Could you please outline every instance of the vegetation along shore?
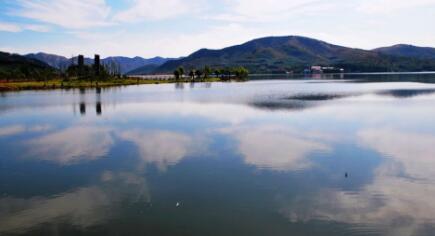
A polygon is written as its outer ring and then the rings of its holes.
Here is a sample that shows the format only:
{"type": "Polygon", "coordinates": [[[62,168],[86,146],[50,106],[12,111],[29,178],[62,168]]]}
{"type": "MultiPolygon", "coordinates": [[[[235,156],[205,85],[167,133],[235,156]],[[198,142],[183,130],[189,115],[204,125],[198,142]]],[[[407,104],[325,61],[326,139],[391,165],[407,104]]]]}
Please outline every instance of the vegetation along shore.
{"type": "Polygon", "coordinates": [[[153,84],[183,82],[211,82],[237,80],[243,80],[247,78],[248,72],[244,67],[224,68],[210,68],[208,65],[201,69],[193,68],[186,70],[182,67],[177,68],[172,75],[163,76],[159,75],[143,77],[139,76],[130,76],[122,75],[118,65],[114,63],[110,64],[101,64],[99,55],[95,55],[94,63],[90,65],[84,64],[84,57],[79,55],[76,61],[72,60],[69,66],[62,70],[56,69],[40,61],[23,57],[15,54],[1,53],[0,58],[3,66],[0,67],[0,91],[6,91],[40,89],[59,89],[84,88],[122,86],[144,84],[153,84]]]}

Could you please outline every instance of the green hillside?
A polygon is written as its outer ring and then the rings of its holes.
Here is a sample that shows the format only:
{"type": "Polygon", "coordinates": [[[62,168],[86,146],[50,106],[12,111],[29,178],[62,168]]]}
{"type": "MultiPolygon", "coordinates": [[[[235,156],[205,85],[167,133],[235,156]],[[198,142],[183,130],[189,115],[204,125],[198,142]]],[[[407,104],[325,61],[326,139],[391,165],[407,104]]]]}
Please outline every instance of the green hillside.
{"type": "Polygon", "coordinates": [[[243,44],[218,50],[202,49],[194,53],[187,57],[177,60],[168,61],[154,71],[157,73],[168,73],[181,66],[187,69],[194,68],[201,68],[206,65],[216,68],[221,68],[239,66],[245,67],[252,73],[283,73],[289,71],[300,72],[313,65],[332,66],[343,68],[347,72],[369,72],[418,71],[435,70],[435,60],[410,57],[401,57],[384,54],[380,52],[349,48],[335,45],[314,39],[297,36],[288,36],[284,37],[270,37],[253,40],[243,44]]]}
{"type": "Polygon", "coordinates": [[[0,79],[5,80],[19,79],[22,80],[41,80],[45,79],[49,77],[54,73],[54,69],[45,63],[35,59],[28,58],[15,54],[0,52],[0,79]]]}

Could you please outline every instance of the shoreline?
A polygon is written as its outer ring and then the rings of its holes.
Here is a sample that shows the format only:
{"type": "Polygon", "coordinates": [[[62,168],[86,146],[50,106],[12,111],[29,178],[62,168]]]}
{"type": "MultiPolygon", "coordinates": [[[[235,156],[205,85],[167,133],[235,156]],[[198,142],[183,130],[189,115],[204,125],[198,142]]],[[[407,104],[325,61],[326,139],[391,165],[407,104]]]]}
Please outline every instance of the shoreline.
{"type": "MultiPolygon", "coordinates": [[[[133,85],[156,84],[184,83],[192,82],[191,80],[183,80],[177,81],[173,79],[162,80],[156,79],[124,78],[122,79],[113,79],[105,81],[87,81],[77,80],[65,81],[61,79],[56,79],[44,81],[0,81],[0,92],[16,91],[33,90],[43,90],[66,89],[72,89],[95,88],[100,88],[128,86],[133,85]]],[[[220,78],[208,78],[203,80],[194,82],[218,82],[225,81],[220,78]]]]}

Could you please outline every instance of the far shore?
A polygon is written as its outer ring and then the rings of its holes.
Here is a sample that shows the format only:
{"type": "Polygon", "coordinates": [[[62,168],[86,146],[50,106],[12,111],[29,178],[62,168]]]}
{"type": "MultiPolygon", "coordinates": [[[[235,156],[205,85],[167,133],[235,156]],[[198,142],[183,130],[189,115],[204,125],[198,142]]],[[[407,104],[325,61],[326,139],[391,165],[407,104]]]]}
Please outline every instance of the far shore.
{"type": "MultiPolygon", "coordinates": [[[[0,81],[0,91],[10,91],[33,90],[65,89],[86,88],[102,88],[106,87],[127,86],[131,85],[152,84],[184,83],[192,82],[190,78],[184,78],[180,80],[175,80],[174,77],[170,77],[166,76],[164,79],[161,77],[148,78],[138,77],[131,77],[116,79],[112,79],[100,81],[79,80],[75,79],[66,81],[62,79],[55,79],[43,81],[0,81]]],[[[214,77],[200,80],[195,80],[194,82],[216,82],[223,81],[222,79],[214,77]]]]}

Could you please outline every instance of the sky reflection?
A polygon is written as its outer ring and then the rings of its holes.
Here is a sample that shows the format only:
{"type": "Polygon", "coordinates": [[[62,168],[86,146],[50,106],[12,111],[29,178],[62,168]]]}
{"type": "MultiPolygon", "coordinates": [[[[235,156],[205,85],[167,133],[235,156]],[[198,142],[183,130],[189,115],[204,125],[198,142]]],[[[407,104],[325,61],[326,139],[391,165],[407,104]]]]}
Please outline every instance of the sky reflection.
{"type": "Polygon", "coordinates": [[[435,139],[433,85],[407,82],[375,83],[332,81],[285,81],[280,80],[222,84],[185,86],[166,85],[129,87],[123,90],[29,93],[6,95],[0,107],[16,107],[0,114],[0,234],[40,234],[55,226],[59,233],[105,235],[131,229],[137,234],[174,235],[186,232],[190,235],[202,235],[212,232],[224,236],[236,231],[243,235],[264,235],[271,232],[281,236],[296,233],[307,235],[342,234],[351,235],[429,235],[435,227],[435,207],[431,197],[435,195],[434,153],[435,139]],[[258,101],[302,104],[303,109],[254,105],[258,101]],[[80,113],[81,103],[86,104],[86,113],[80,113]],[[27,99],[34,107],[24,104],[27,99]]]}

